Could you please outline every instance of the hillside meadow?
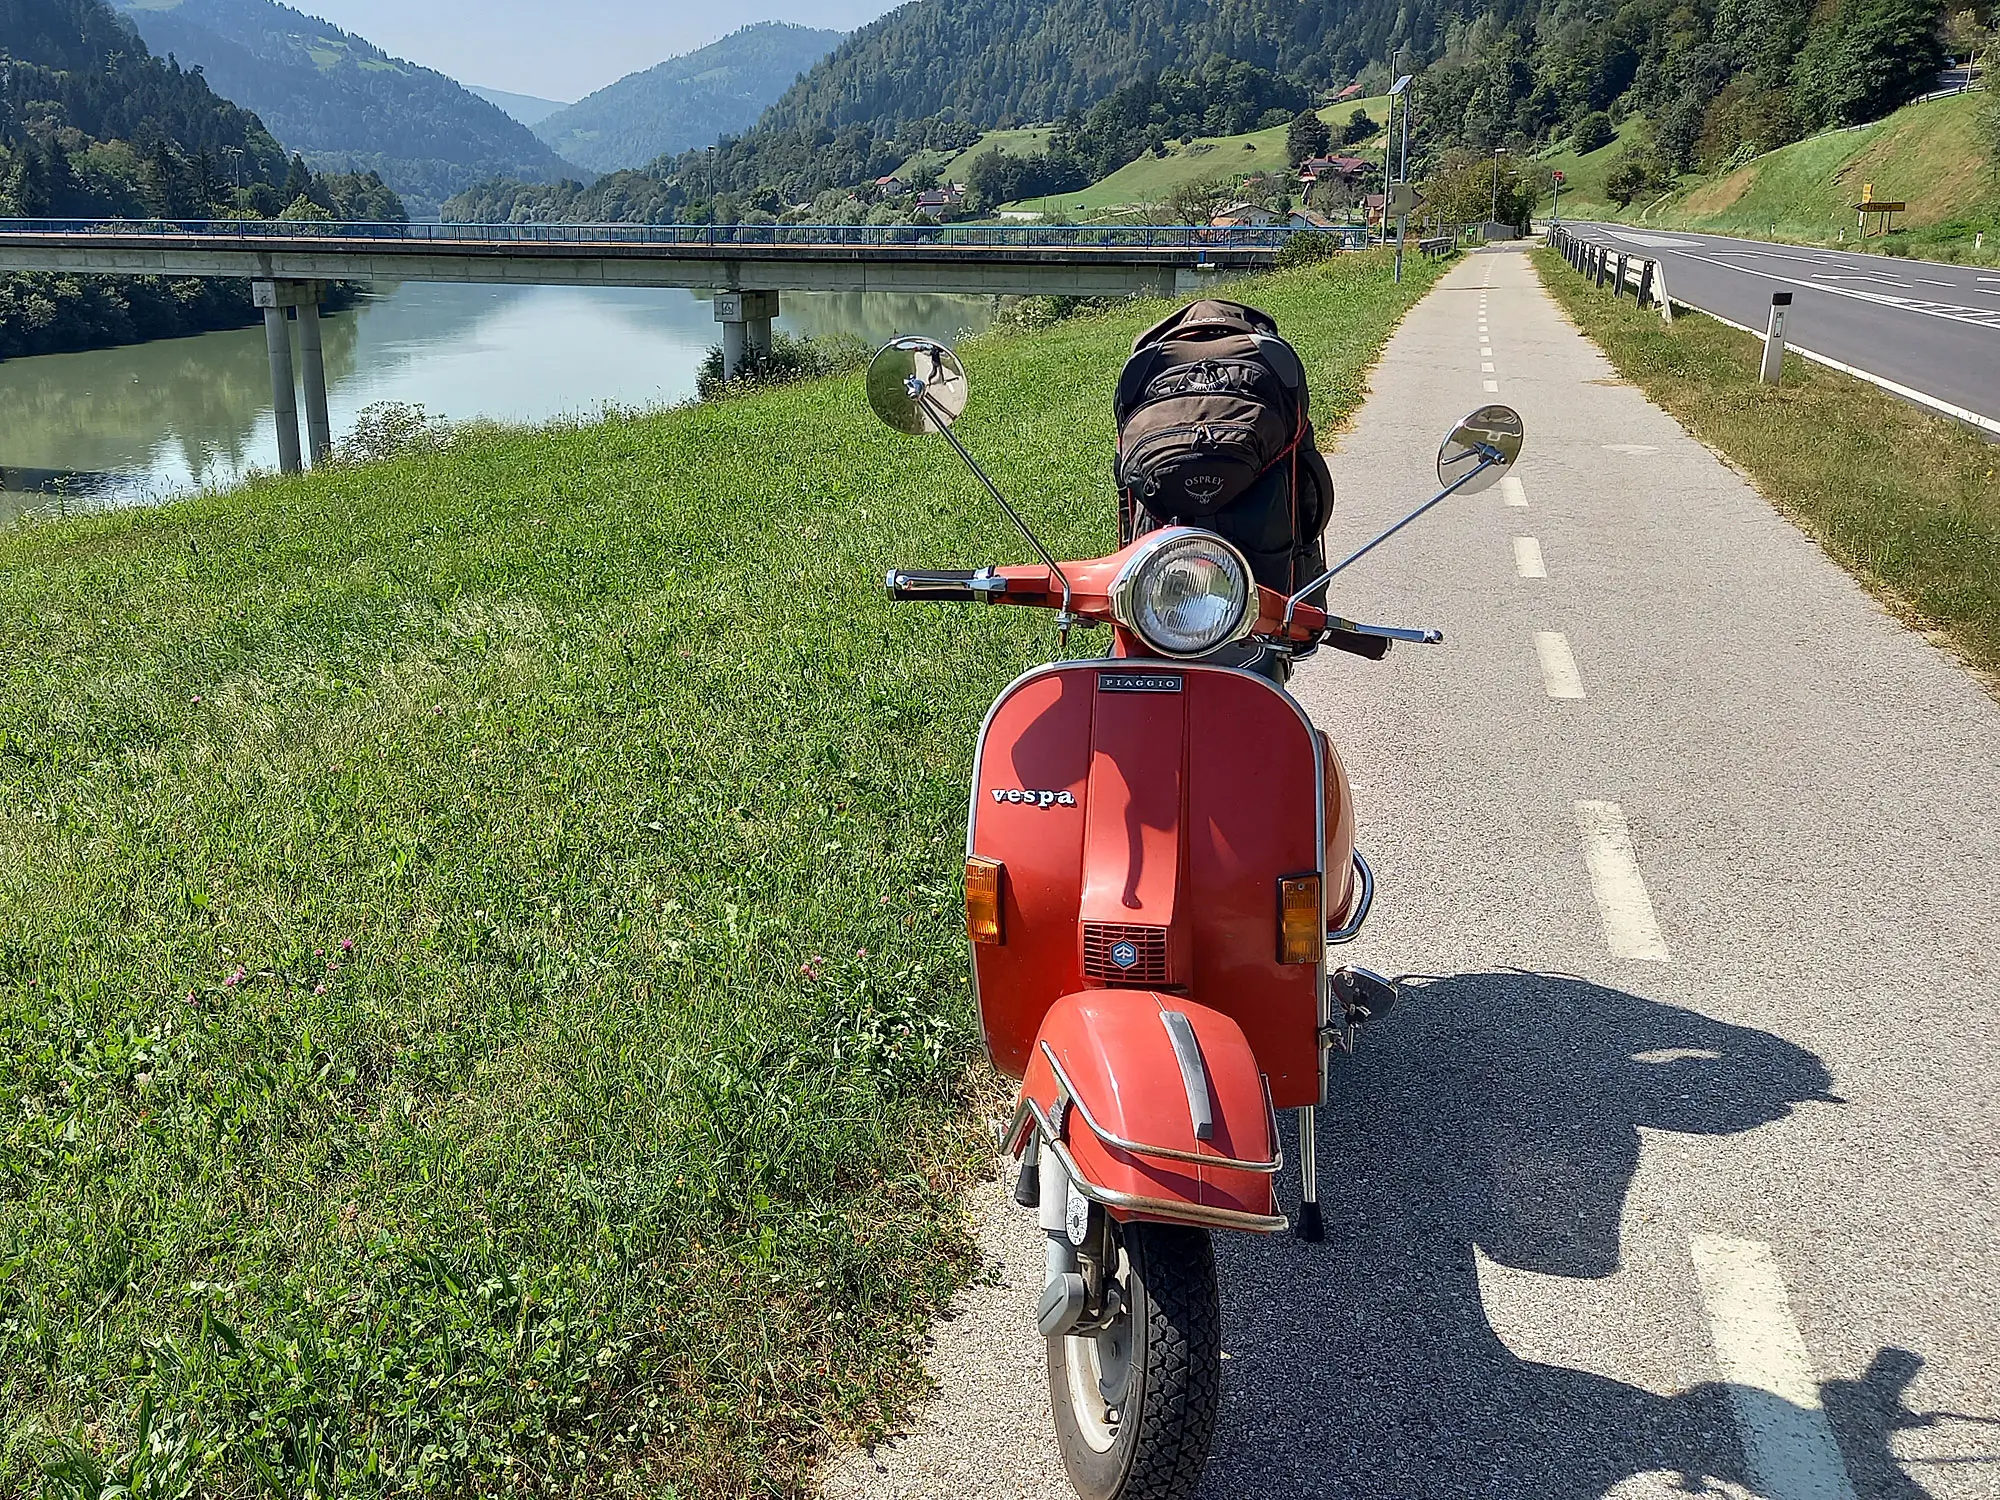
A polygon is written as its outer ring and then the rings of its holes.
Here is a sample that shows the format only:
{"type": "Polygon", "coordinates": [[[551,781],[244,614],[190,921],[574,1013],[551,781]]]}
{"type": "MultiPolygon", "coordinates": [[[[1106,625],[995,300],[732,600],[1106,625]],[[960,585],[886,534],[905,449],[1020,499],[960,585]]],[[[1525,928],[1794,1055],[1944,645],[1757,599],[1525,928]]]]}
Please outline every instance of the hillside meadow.
{"type": "MultiPolygon", "coordinates": [[[[1169,142],[1166,157],[1143,155],[1077,192],[1049,196],[1049,206],[1076,218],[1161,203],[1178,187],[1209,178],[1262,172],[1289,173],[1285,125],[1236,135],[1197,138],[1187,143],[1169,142]]],[[[1331,148],[1337,152],[1379,159],[1382,153],[1381,128],[1387,120],[1389,102],[1386,97],[1351,100],[1315,111],[1338,135],[1356,108],[1364,109],[1379,129],[1366,143],[1331,148]]],[[[1040,210],[1043,201],[1037,198],[1007,207],[1040,210]]]]}
{"type": "Polygon", "coordinates": [[[1986,96],[1976,92],[1908,104],[1883,119],[1855,129],[1831,131],[1779,148],[1728,172],[1684,180],[1671,194],[1647,194],[1621,211],[1607,199],[1603,183],[1628,143],[1642,138],[1643,121],[1630,116],[1620,128],[1620,141],[1581,156],[1570,150],[1537,158],[1537,165],[1565,170],[1561,208],[1565,218],[1595,218],[1940,258],[2000,262],[2000,174],[1976,134],[1975,117],[1986,96]],[[1870,184],[1877,199],[1907,202],[1908,212],[1896,216],[1897,233],[1860,240],[1854,207],[1870,184]]]}
{"type": "MultiPolygon", "coordinates": [[[[965,977],[957,883],[968,759],[982,710],[1008,679],[1053,651],[1049,621],[1026,612],[891,606],[879,585],[886,567],[1014,561],[1024,549],[945,448],[880,429],[853,375],[690,408],[528,431],[470,431],[439,451],[276,479],[155,509],[28,525],[0,534],[0,1479],[4,1496],[799,1495],[829,1442],[878,1434],[922,1387],[921,1335],[976,1262],[960,1209],[993,1104],[965,977]]],[[[969,342],[974,401],[962,434],[1062,554],[1092,555],[1112,545],[1109,393],[1130,338],[1165,306],[1142,302],[1038,332],[969,342]]],[[[1437,271],[1414,261],[1400,289],[1376,252],[1249,284],[1305,354],[1323,432],[1337,431],[1389,329],[1437,271]]]]}

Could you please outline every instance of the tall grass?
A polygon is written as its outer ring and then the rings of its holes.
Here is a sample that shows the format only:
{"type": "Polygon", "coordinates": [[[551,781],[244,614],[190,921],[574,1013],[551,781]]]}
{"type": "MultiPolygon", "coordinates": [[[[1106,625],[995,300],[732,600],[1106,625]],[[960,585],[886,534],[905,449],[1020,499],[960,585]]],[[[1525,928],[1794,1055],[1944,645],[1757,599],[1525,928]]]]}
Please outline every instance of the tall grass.
{"type": "MultiPolygon", "coordinates": [[[[878,586],[885,567],[1016,560],[1022,551],[945,450],[876,427],[852,375],[665,414],[523,433],[473,432],[438,449],[138,512],[35,525],[0,535],[0,1495],[797,1494],[830,1438],[874,1432],[921,1386],[920,1332],[974,1264],[956,1205],[982,1155],[977,1037],[964,975],[955,882],[969,744],[994,691],[1052,648],[1046,623],[1019,611],[892,608],[878,586]]],[[[965,349],[976,395],[962,434],[1063,553],[1090,555],[1111,544],[1109,392],[1128,338],[1163,309],[1142,304],[965,349]]],[[[1434,272],[1417,264],[1400,290],[1371,255],[1271,278],[1253,289],[1302,345],[1328,427],[1354,405],[1381,340],[1434,272]]]]}

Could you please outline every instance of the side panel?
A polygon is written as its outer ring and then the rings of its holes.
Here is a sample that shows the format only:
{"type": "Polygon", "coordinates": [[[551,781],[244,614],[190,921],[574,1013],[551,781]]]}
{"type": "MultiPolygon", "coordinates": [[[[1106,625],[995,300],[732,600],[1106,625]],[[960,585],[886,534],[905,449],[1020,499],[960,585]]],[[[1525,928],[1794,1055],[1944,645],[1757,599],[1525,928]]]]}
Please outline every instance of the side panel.
{"type": "Polygon", "coordinates": [[[1001,860],[1005,866],[1002,914],[1003,946],[973,945],[974,975],[989,1059],[1006,1075],[1021,1077],[1043,1016],[1057,998],[1082,986],[1077,932],[1085,827],[1083,801],[1090,769],[1095,671],[1086,664],[1033,673],[1009,689],[989,713],[974,774],[967,852],[1001,860]],[[1008,800],[1008,793],[1037,793],[1033,800],[1008,800]],[[1043,792],[1057,793],[1057,800],[1043,804],[1043,792]]]}
{"type": "Polygon", "coordinates": [[[1192,994],[1238,1020],[1268,1078],[1278,1108],[1319,1103],[1318,1033],[1322,964],[1287,965],[1277,962],[1279,879],[1319,871],[1324,841],[1318,817],[1324,783],[1319,740],[1285,697],[1265,681],[1247,674],[1211,671],[1189,674],[1191,721],[1202,729],[1189,736],[1187,905],[1195,932],[1192,994]]]}

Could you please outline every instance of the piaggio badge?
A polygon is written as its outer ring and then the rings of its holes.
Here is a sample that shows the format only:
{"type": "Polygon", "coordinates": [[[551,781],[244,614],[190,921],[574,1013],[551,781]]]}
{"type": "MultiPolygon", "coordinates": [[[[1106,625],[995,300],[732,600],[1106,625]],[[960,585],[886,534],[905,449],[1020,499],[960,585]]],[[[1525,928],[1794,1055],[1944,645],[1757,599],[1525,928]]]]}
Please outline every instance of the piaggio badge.
{"type": "Polygon", "coordinates": [[[1101,692],[1178,693],[1184,689],[1182,675],[1163,673],[1125,674],[1100,673],[1098,686],[1101,692]]]}

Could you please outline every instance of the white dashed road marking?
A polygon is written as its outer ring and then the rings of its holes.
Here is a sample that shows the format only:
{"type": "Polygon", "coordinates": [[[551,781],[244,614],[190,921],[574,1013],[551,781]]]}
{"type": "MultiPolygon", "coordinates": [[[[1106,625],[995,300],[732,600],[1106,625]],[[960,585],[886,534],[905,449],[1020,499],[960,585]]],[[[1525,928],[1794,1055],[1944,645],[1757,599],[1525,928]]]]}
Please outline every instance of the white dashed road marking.
{"type": "Polygon", "coordinates": [[[1602,448],[1606,451],[1628,455],[1642,455],[1654,453],[1659,451],[1657,447],[1652,445],[1624,443],[1625,444],[1602,444],[1602,448]]]}
{"type": "Polygon", "coordinates": [[[1522,481],[1517,477],[1510,475],[1502,478],[1499,487],[1505,505],[1512,507],[1526,507],[1528,503],[1522,481]]]}
{"type": "Polygon", "coordinates": [[[1585,694],[1575,660],[1564,635],[1558,632],[1536,632],[1535,645],[1548,697],[1561,700],[1583,700],[1585,694]]]}
{"type": "Polygon", "coordinates": [[[1482,371],[1486,373],[1493,373],[1495,369],[1494,363],[1491,360],[1482,362],[1482,371]]]}
{"type": "Polygon", "coordinates": [[[1484,388],[1487,393],[1497,393],[1499,389],[1497,382],[1491,379],[1487,379],[1483,383],[1484,388]]]}
{"type": "Polygon", "coordinates": [[[1514,537],[1512,541],[1512,550],[1518,576],[1525,579],[1542,579],[1547,577],[1543,555],[1538,539],[1531,537],[1514,537]]]}
{"type": "Polygon", "coordinates": [[[1791,1314],[1784,1282],[1769,1247],[1761,1242],[1697,1234],[1690,1247],[1710,1325],[1711,1340],[1741,1434],[1749,1476],[1763,1500],[1854,1500],[1854,1491],[1820,1400],[1819,1387],[1805,1345],[1791,1314]]]}
{"type": "Polygon", "coordinates": [[[1610,953],[1617,958],[1666,962],[1670,957],[1638,865],[1623,810],[1617,802],[1579,801],[1574,804],[1591,883],[1610,953]]]}

